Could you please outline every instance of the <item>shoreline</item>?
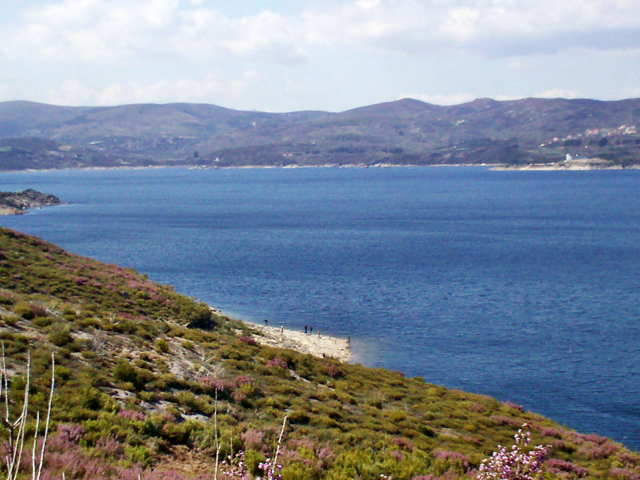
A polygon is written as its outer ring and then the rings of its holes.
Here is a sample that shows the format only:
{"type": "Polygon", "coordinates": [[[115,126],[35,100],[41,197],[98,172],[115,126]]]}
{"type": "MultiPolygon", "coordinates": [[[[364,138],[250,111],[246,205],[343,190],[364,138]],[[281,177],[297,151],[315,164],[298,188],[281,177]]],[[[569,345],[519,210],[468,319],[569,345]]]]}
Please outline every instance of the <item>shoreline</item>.
{"type": "Polygon", "coordinates": [[[583,158],[569,159],[557,162],[547,163],[541,163],[517,165],[508,165],[504,164],[495,166],[490,170],[497,171],[584,171],[607,170],[634,170],[640,168],[640,165],[629,165],[625,167],[621,165],[613,164],[609,161],[594,157],[596,158],[583,158]]]}
{"type": "Polygon", "coordinates": [[[635,170],[640,169],[640,166],[636,166],[634,165],[626,167],[618,166],[604,166],[570,165],[552,165],[530,164],[531,165],[513,166],[496,166],[491,168],[492,171],[554,171],[558,172],[575,171],[600,171],[623,170],[635,170]]]}
{"type": "Polygon", "coordinates": [[[24,215],[28,213],[24,210],[21,210],[13,207],[9,207],[4,205],[0,205],[0,216],[11,216],[24,215]]]}
{"type": "Polygon", "coordinates": [[[93,171],[116,170],[136,170],[159,169],[175,168],[193,170],[230,170],[253,169],[280,169],[287,170],[302,169],[325,168],[360,168],[364,169],[389,168],[461,167],[480,167],[484,168],[499,167],[501,164],[487,163],[482,164],[430,164],[426,165],[418,164],[378,164],[374,165],[358,164],[346,164],[342,165],[336,164],[314,165],[256,165],[222,166],[184,165],[158,165],[136,166],[116,166],[108,167],[98,166],[80,167],[35,169],[9,170],[0,170],[0,174],[5,173],[30,173],[51,172],[74,171],[93,171]]]}
{"type": "Polygon", "coordinates": [[[99,166],[60,168],[9,170],[0,171],[0,173],[29,173],[75,171],[135,170],[160,169],[174,168],[192,170],[211,170],[280,169],[287,170],[325,168],[357,168],[368,169],[391,168],[436,168],[451,167],[460,168],[469,167],[486,168],[492,171],[580,171],[611,170],[633,170],[640,169],[640,164],[624,166],[616,165],[606,165],[601,163],[585,164],[565,164],[561,163],[551,164],[532,164],[514,165],[494,163],[472,164],[378,164],[374,165],[356,164],[294,165],[250,165],[228,166],[178,165],[116,166],[107,167],[99,166]]]}
{"type": "Polygon", "coordinates": [[[247,326],[259,332],[250,336],[261,345],[265,345],[273,347],[289,349],[305,354],[309,354],[321,358],[333,358],[346,363],[352,360],[353,354],[349,344],[348,340],[337,337],[317,333],[307,334],[301,331],[294,330],[278,327],[266,326],[243,321],[247,326]]]}

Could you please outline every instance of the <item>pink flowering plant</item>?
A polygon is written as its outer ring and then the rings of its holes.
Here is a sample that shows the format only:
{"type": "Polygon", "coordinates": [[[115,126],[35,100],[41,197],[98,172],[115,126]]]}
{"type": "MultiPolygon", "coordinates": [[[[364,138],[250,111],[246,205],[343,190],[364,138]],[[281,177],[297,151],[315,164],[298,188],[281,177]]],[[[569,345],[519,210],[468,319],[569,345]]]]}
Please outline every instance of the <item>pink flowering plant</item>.
{"type": "MultiPolygon", "coordinates": [[[[229,456],[222,464],[222,475],[230,480],[246,480],[251,478],[249,468],[245,460],[245,451],[241,451],[233,457],[229,456]]],[[[274,456],[274,459],[267,457],[264,461],[259,463],[257,467],[260,473],[255,478],[255,480],[283,480],[280,472],[282,469],[282,464],[277,461],[277,457],[274,456]]],[[[281,456],[281,452],[278,452],[277,456],[281,456]]]]}
{"type": "MultiPolygon", "coordinates": [[[[281,449],[282,440],[286,427],[287,417],[285,416],[283,422],[275,453],[272,457],[268,455],[266,459],[258,464],[257,469],[260,473],[255,476],[255,480],[283,480],[280,472],[283,467],[280,461],[282,454],[281,449]]],[[[226,477],[230,480],[246,480],[251,478],[244,451],[240,451],[235,457],[229,455],[226,461],[222,462],[222,475],[226,477]]]]}
{"type": "Polygon", "coordinates": [[[263,475],[259,477],[256,477],[256,480],[282,480],[282,477],[279,472],[282,470],[282,465],[277,460],[277,458],[272,459],[268,458],[263,462],[259,463],[258,469],[263,472],[263,475]]]}
{"type": "Polygon", "coordinates": [[[524,450],[530,442],[530,433],[528,424],[524,424],[522,428],[514,435],[515,443],[510,450],[500,445],[490,458],[484,459],[479,467],[478,480],[536,480],[540,475],[540,470],[545,459],[550,450],[551,446],[547,445],[540,445],[527,452],[524,450]]]}

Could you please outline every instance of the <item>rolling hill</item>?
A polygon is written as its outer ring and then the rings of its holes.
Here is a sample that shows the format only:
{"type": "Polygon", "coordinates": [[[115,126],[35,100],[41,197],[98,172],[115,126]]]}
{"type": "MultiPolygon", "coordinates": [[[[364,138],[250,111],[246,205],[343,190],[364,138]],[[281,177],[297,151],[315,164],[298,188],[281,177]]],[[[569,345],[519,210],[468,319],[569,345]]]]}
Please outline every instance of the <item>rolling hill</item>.
{"type": "Polygon", "coordinates": [[[20,101],[0,103],[0,169],[9,169],[144,165],[197,165],[219,167],[252,165],[299,166],[335,165],[363,165],[502,164],[515,165],[564,161],[567,154],[580,158],[601,158],[609,166],[625,167],[640,164],[640,139],[636,127],[640,127],[640,99],[604,102],[595,100],[532,99],[507,101],[480,99],[457,106],[438,106],[410,99],[363,107],[339,113],[319,112],[268,113],[233,110],[204,104],[131,105],[111,107],[60,107],[20,101]]]}

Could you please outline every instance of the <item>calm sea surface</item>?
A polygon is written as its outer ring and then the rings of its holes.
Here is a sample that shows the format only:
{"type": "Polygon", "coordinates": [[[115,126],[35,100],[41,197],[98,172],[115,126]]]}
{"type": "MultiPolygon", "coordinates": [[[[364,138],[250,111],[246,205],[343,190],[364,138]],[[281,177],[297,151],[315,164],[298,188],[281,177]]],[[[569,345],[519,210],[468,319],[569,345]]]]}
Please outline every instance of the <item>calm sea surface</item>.
{"type": "Polygon", "coordinates": [[[217,170],[199,171],[186,169],[81,171],[0,174],[0,191],[32,188],[57,195],[70,205],[39,210],[23,217],[0,217],[0,225],[39,236],[73,252],[131,267],[243,319],[295,328],[311,326],[329,334],[352,337],[358,362],[423,376],[427,381],[512,401],[579,430],[612,437],[640,450],[640,171],[562,172],[495,172],[482,168],[321,169],[217,170]]]}

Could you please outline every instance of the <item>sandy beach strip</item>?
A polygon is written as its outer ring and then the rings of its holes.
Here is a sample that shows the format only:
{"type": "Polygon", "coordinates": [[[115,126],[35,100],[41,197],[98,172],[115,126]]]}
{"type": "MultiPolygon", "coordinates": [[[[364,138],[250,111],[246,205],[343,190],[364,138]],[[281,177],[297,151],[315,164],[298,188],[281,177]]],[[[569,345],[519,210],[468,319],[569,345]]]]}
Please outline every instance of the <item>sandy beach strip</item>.
{"type": "Polygon", "coordinates": [[[291,349],[301,353],[314,355],[321,358],[325,358],[329,357],[337,359],[343,362],[347,362],[353,357],[347,340],[322,334],[318,335],[317,332],[309,334],[299,331],[255,324],[247,324],[252,328],[260,332],[251,336],[260,344],[274,347],[291,349]]]}

